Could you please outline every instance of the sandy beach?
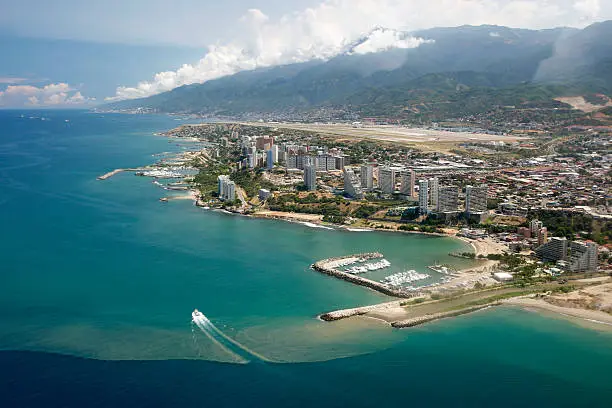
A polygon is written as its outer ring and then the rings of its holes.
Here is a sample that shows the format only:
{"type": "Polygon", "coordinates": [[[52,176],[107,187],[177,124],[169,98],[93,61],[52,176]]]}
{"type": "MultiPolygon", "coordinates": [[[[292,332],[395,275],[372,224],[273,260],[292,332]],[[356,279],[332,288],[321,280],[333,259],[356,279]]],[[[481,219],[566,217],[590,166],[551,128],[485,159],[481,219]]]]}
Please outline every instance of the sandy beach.
{"type": "Polygon", "coordinates": [[[605,329],[612,330],[612,315],[603,311],[586,309],[571,307],[563,307],[552,304],[547,301],[540,298],[530,297],[521,297],[519,298],[514,298],[503,301],[503,304],[523,307],[529,309],[534,309],[552,312],[567,317],[585,320],[593,323],[597,323],[603,327],[600,328],[605,329]]]}

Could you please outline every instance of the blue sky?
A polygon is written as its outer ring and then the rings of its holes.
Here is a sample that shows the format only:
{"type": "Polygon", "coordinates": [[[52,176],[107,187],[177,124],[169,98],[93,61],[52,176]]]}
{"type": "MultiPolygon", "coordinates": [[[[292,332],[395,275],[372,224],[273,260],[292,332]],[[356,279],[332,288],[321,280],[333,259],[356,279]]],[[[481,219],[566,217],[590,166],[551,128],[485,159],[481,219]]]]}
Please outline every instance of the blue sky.
{"type": "MultiPolygon", "coordinates": [[[[556,26],[582,27],[591,23],[612,18],[612,0],[275,0],[164,0],[112,0],[100,1],[78,0],[0,0],[0,106],[75,106],[114,100],[147,96],[187,84],[198,83],[247,69],[333,57],[349,42],[377,26],[409,31],[437,26],[493,24],[530,28],[548,28],[556,26]]],[[[390,34],[373,40],[368,49],[374,51],[391,47],[415,47],[420,45],[420,39],[401,40],[390,34]]]]}

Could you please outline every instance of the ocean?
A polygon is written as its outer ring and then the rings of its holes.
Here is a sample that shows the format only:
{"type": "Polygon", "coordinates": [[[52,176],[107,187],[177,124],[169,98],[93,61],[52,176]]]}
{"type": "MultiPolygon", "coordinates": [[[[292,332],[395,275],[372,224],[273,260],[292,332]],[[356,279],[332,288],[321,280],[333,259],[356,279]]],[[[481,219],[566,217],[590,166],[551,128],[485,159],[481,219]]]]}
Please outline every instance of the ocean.
{"type": "Polygon", "coordinates": [[[394,330],[374,319],[354,319],[332,323],[320,322],[315,316],[326,311],[383,302],[388,297],[314,272],[308,268],[317,259],[366,251],[382,251],[396,272],[413,269],[424,273],[433,262],[458,263],[447,254],[468,249],[465,243],[449,238],[374,232],[333,231],[280,221],[260,220],[198,209],[189,201],[158,202],[169,193],[129,171],[100,182],[96,177],[116,168],[134,167],[155,162],[159,153],[190,149],[189,142],[154,135],[186,122],[168,116],[97,114],[80,111],[0,111],[0,407],[290,406],[534,406],[608,406],[612,398],[612,334],[588,329],[559,318],[549,317],[514,308],[488,310],[407,330],[394,330]],[[211,324],[200,327],[190,322],[194,307],[206,314],[211,324]]]}

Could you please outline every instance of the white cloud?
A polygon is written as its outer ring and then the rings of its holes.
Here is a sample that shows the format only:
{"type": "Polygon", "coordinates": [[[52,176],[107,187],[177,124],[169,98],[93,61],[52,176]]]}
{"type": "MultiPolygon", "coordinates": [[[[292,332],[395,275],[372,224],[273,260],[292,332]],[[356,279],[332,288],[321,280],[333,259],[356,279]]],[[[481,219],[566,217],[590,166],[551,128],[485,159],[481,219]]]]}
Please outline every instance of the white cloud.
{"type": "Polygon", "coordinates": [[[600,0],[577,0],[574,4],[574,9],[579,12],[582,18],[583,19],[588,21],[593,20],[597,18],[601,10],[600,0]]]}
{"type": "Polygon", "coordinates": [[[94,101],[96,98],[87,98],[82,95],[81,92],[76,90],[67,83],[51,83],[42,87],[38,87],[30,85],[9,85],[4,91],[0,91],[0,106],[11,106],[15,107],[28,105],[31,106],[63,106],[86,105],[94,101]]]}
{"type": "Polygon", "coordinates": [[[15,84],[23,82],[27,80],[26,78],[14,77],[1,77],[0,75],[0,84],[15,84]]]}
{"type": "Polygon", "coordinates": [[[197,64],[186,64],[177,70],[157,73],[152,80],[140,82],[134,87],[118,87],[115,96],[105,99],[109,101],[144,97],[167,91],[183,85],[203,82],[245,70],[276,65],[301,62],[317,59],[328,59],[345,50],[347,46],[378,26],[392,29],[378,31],[369,41],[355,48],[353,52],[365,53],[394,48],[408,48],[417,47],[423,43],[421,39],[400,34],[396,30],[409,31],[440,26],[475,25],[488,24],[530,28],[548,28],[556,26],[581,26],[599,19],[601,9],[599,0],[471,0],[326,0],[317,6],[285,15],[274,21],[260,10],[250,9],[240,20],[241,27],[232,41],[209,46],[208,52],[197,64]]]}

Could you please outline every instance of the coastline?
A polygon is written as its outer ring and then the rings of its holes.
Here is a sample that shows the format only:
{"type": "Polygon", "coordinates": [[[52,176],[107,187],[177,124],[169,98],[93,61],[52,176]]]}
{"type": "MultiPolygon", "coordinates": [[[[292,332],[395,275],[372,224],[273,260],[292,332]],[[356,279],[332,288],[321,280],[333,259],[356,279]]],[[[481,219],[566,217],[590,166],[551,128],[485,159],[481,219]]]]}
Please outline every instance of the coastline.
{"type": "Polygon", "coordinates": [[[552,312],[556,314],[572,318],[580,319],[608,326],[611,331],[612,329],[612,315],[598,310],[590,310],[586,309],[565,307],[554,305],[542,299],[538,299],[533,297],[517,297],[503,301],[504,305],[518,306],[525,309],[537,309],[552,312]]]}

